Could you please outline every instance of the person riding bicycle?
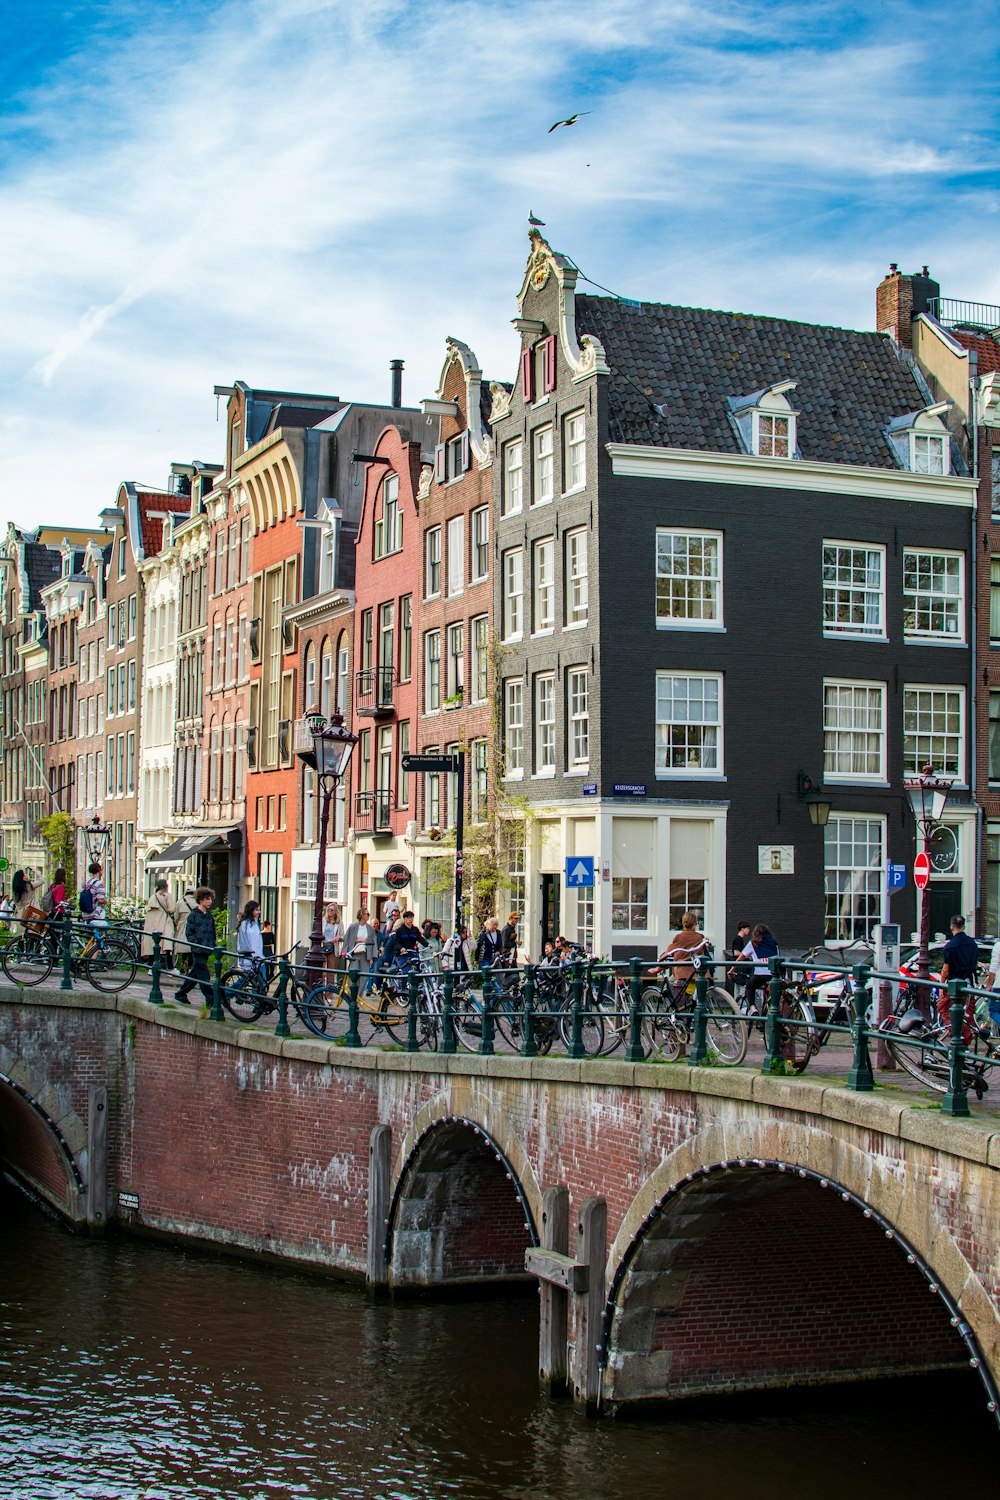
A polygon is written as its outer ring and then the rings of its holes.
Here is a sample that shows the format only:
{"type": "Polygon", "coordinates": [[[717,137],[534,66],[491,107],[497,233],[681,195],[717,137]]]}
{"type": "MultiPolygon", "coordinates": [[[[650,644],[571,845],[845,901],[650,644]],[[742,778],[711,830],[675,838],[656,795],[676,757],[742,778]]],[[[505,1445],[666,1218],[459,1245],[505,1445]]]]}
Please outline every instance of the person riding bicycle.
{"type": "Polygon", "coordinates": [[[666,950],[659,956],[657,963],[672,963],[673,994],[676,999],[680,999],[695,971],[694,965],[683,960],[705,954],[709,945],[708,939],[697,928],[697,919],[694,913],[687,911],[682,914],[680,931],[673,935],[666,950]]]}
{"type": "Polygon", "coordinates": [[[757,992],[768,985],[771,977],[768,960],[779,954],[779,946],[774,936],[765,924],[756,924],[751,933],[750,940],[739,956],[741,960],[753,963],[753,972],[745,981],[745,997],[748,1005],[753,1007],[757,992]]]}
{"type": "Polygon", "coordinates": [[[383,949],[382,962],[382,969],[395,968],[404,972],[410,968],[416,960],[418,947],[428,947],[428,940],[415,924],[413,910],[407,910],[402,913],[401,925],[391,933],[383,949]]]}

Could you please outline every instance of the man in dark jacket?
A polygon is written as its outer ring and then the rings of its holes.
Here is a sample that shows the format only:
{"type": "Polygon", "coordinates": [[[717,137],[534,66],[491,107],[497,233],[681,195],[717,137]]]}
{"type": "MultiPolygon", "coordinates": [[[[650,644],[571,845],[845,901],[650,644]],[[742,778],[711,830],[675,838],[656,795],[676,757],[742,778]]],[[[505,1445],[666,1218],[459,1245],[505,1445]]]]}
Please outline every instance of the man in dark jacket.
{"type": "Polygon", "coordinates": [[[401,925],[392,932],[383,949],[382,965],[385,970],[393,966],[406,970],[415,962],[418,948],[428,946],[427,940],[414,923],[414,913],[409,910],[402,912],[401,925]]]}
{"type": "Polygon", "coordinates": [[[498,964],[502,953],[502,938],[498,929],[499,925],[497,917],[490,917],[486,922],[479,936],[476,946],[476,961],[479,967],[483,968],[487,965],[494,967],[498,964]]]}
{"type": "Polygon", "coordinates": [[[214,893],[210,888],[202,887],[195,892],[195,906],[189,913],[185,926],[185,941],[190,951],[190,965],[188,975],[175,994],[175,1003],[190,1004],[188,996],[196,984],[200,985],[207,1002],[211,1004],[213,1000],[213,987],[208,965],[208,955],[213,951],[216,944],[215,924],[210,911],[214,898],[214,893]]]}

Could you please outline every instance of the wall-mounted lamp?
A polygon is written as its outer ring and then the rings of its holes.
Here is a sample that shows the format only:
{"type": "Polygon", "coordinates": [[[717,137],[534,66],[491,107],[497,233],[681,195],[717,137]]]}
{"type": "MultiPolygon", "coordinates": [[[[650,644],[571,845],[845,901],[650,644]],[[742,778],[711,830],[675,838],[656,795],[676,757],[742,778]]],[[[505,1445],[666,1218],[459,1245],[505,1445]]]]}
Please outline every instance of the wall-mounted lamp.
{"type": "Polygon", "coordinates": [[[824,793],[822,787],[803,771],[799,771],[797,777],[797,790],[799,799],[806,802],[811,823],[819,827],[826,827],[832,808],[832,803],[824,793]]]}

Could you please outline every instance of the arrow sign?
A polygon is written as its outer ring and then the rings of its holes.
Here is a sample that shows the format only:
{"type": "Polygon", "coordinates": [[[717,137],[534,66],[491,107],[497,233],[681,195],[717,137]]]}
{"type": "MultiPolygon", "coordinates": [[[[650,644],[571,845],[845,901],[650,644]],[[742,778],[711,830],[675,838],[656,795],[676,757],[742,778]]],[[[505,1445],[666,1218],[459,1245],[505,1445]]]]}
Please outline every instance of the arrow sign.
{"type": "Polygon", "coordinates": [[[929,883],[930,871],[930,855],[926,852],[922,852],[916,856],[914,864],[914,884],[918,890],[923,891],[929,883]]]}
{"type": "Polygon", "coordinates": [[[409,772],[453,772],[458,770],[457,757],[447,755],[435,756],[411,754],[401,757],[402,770],[409,772]]]}
{"type": "Polygon", "coordinates": [[[595,886],[595,861],[593,856],[581,856],[567,856],[565,863],[565,880],[568,888],[580,888],[591,887],[595,886]]]}

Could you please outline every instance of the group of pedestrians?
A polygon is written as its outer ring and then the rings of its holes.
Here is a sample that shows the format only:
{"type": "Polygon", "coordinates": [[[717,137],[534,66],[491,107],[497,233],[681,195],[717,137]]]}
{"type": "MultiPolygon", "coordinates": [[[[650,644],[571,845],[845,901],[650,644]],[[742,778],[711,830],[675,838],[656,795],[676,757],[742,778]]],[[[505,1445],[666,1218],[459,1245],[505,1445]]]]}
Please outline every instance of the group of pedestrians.
{"type": "MultiPolygon", "coordinates": [[[[16,870],[12,878],[10,895],[0,900],[0,919],[13,917],[20,922],[53,918],[60,919],[71,913],[72,902],[66,869],[60,866],[55,871],[47,887],[30,866],[16,870]]],[[[107,895],[100,864],[92,860],[76,901],[81,916],[89,922],[102,922],[106,919],[107,895]]]]}

